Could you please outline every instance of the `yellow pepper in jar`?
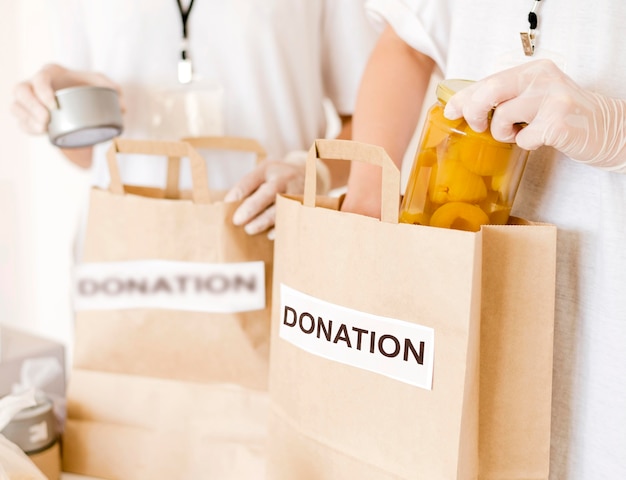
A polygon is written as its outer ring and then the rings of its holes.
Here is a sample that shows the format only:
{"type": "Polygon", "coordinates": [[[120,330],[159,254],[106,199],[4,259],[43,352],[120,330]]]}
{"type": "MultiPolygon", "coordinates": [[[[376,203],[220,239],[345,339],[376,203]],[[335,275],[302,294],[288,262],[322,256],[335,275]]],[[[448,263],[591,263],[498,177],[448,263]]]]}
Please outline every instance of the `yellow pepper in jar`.
{"type": "Polygon", "coordinates": [[[479,206],[461,202],[451,202],[443,205],[434,212],[430,220],[430,225],[433,226],[447,228],[452,228],[470,231],[478,231],[481,225],[489,223],[489,219],[487,215],[479,206]]]}
{"type": "Polygon", "coordinates": [[[432,202],[438,204],[443,204],[449,202],[458,202],[477,203],[484,199],[487,195],[487,190],[483,178],[467,169],[462,162],[454,160],[450,160],[445,162],[441,162],[435,170],[435,174],[431,174],[431,187],[429,191],[429,196],[432,202]]]}

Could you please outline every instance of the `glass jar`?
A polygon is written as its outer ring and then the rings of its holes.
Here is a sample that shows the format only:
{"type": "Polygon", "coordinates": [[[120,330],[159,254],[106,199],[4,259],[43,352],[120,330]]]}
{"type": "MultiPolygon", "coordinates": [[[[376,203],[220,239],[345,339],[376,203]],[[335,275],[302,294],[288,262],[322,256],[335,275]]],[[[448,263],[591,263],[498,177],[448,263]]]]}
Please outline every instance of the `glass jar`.
{"type": "Polygon", "coordinates": [[[489,129],[481,133],[473,131],[463,118],[448,121],[443,114],[445,104],[454,93],[473,82],[466,80],[449,79],[439,83],[436,92],[438,100],[428,112],[400,210],[399,222],[472,231],[478,231],[483,224],[506,224],[511,210],[529,153],[515,144],[498,142],[491,135],[489,129]]]}

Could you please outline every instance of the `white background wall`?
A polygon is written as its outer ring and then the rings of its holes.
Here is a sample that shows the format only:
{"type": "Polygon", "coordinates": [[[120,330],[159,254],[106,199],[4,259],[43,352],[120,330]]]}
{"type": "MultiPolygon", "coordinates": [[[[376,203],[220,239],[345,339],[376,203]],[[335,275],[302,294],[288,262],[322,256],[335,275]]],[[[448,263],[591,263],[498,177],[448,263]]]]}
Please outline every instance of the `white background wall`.
{"type": "Polygon", "coordinates": [[[49,144],[46,137],[30,137],[19,130],[10,110],[14,85],[19,81],[30,76],[49,60],[51,55],[47,29],[46,0],[0,0],[0,119],[0,323],[25,329],[66,343],[71,341],[70,270],[72,254],[72,244],[78,213],[78,205],[88,186],[87,174],[63,159],[49,144]]]}

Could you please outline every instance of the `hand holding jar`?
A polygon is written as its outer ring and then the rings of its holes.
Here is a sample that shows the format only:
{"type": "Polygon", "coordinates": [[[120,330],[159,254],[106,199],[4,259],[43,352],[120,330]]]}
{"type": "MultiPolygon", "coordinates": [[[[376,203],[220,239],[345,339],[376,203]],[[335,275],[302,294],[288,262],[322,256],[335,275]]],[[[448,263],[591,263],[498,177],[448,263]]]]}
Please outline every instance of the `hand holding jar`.
{"type": "Polygon", "coordinates": [[[608,97],[583,89],[564,73],[551,60],[537,60],[499,72],[469,86],[450,98],[445,108],[445,117],[450,120],[465,119],[472,129],[482,132],[486,130],[490,121],[490,132],[496,140],[503,142],[514,142],[524,149],[533,150],[543,145],[550,146],[583,163],[613,171],[626,172],[626,101],[608,97]]]}

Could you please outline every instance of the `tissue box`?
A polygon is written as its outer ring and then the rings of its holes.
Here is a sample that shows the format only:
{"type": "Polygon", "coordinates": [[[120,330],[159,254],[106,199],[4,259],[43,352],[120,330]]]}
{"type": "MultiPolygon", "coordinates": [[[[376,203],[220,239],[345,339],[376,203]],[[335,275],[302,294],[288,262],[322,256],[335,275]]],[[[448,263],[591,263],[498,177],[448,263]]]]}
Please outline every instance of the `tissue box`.
{"type": "Polygon", "coordinates": [[[40,388],[46,393],[65,398],[66,386],[65,357],[65,347],[61,343],[12,328],[0,325],[0,397],[10,393],[14,384],[20,383],[22,367],[26,361],[47,358],[58,361],[58,364],[62,370],[62,374],[56,376],[40,388]]]}

